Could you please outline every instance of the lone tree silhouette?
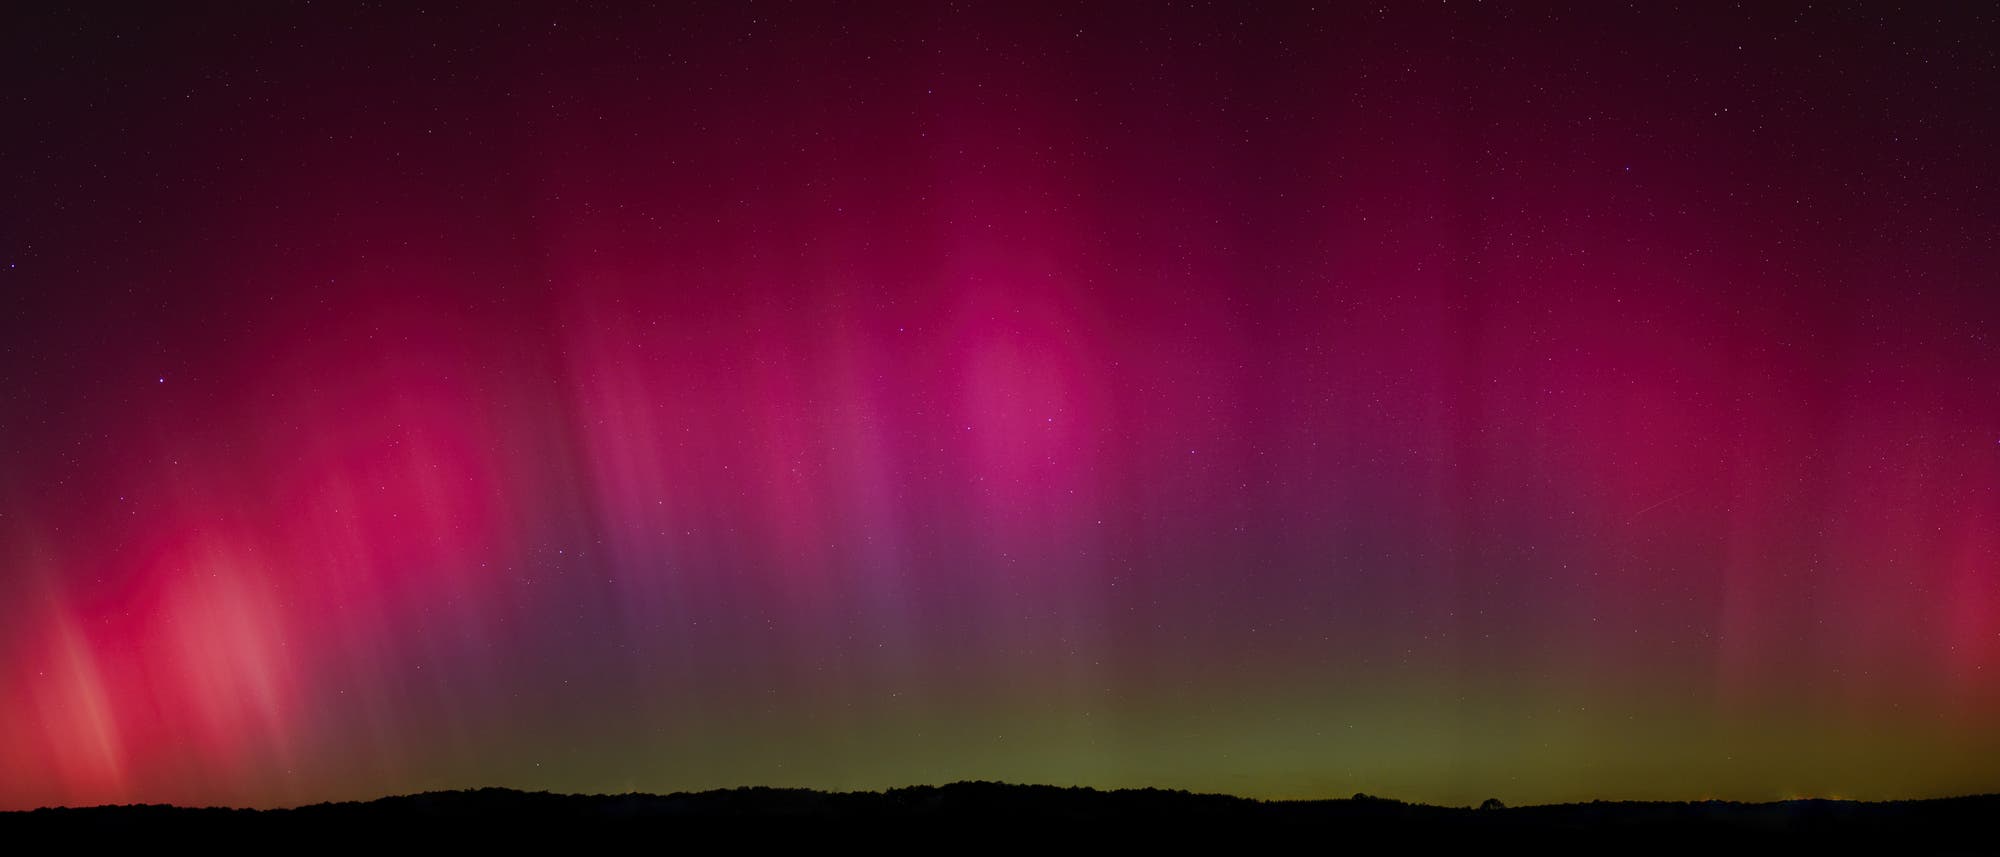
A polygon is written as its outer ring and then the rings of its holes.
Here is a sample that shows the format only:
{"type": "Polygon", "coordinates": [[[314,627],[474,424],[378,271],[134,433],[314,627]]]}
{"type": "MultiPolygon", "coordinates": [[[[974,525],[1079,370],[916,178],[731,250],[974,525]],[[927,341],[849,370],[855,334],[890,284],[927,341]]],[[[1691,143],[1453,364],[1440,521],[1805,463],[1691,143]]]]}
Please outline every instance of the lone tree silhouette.
{"type": "Polygon", "coordinates": [[[1480,804],[1479,810],[1497,810],[1505,808],[1505,804],[1497,798],[1489,798],[1480,804]]]}

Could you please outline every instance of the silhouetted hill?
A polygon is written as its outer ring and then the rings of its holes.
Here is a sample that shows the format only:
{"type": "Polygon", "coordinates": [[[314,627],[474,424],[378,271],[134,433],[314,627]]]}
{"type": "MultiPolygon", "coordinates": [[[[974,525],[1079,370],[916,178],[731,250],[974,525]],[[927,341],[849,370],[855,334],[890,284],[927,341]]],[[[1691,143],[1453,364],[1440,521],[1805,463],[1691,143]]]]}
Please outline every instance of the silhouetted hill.
{"type": "Polygon", "coordinates": [[[1899,802],[1804,800],[1768,803],[1706,802],[1621,802],[1505,807],[1492,800],[1478,809],[1432,806],[1359,795],[1339,800],[1269,801],[1156,789],[1117,790],[965,782],[876,792],[832,793],[801,789],[747,788],[676,794],[570,795],[497,789],[439,792],[275,810],[251,810],[140,805],[42,809],[0,814],[0,843],[26,836],[135,833],[272,835],[296,842],[317,834],[417,831],[499,833],[619,832],[670,837],[678,832],[814,833],[819,832],[909,831],[1033,837],[1085,829],[1137,838],[1199,834],[1252,838],[1269,835],[1339,846],[1391,846],[1422,849],[1501,846],[1554,850],[1673,851],[1786,851],[1901,853],[1999,853],[2000,795],[1899,802]]]}

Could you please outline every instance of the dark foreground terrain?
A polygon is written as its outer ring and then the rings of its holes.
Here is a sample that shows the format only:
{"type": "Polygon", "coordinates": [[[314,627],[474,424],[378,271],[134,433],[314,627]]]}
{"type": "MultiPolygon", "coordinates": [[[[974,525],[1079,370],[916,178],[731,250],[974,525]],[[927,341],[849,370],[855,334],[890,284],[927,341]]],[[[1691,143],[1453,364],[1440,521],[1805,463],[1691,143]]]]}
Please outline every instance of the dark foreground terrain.
{"type": "Polygon", "coordinates": [[[792,789],[751,788],[665,795],[567,795],[499,789],[441,792],[265,811],[144,805],[48,809],[0,814],[0,843],[53,834],[81,843],[94,836],[139,835],[242,837],[267,844],[325,844],[325,838],[400,834],[629,834],[663,843],[682,833],[761,837],[807,834],[865,835],[930,847],[1083,832],[1132,839],[1201,841],[1204,836],[1281,843],[1319,853],[1377,847],[1422,851],[1491,847],[1542,852],[1578,850],[1614,852],[1952,853],[2000,854],[2000,795],[1899,802],[1804,800],[1767,803],[1614,802],[1480,809],[1430,806],[1357,795],[1353,799],[1277,802],[1153,789],[1112,791],[973,782],[876,792],[834,793],[792,789]]]}

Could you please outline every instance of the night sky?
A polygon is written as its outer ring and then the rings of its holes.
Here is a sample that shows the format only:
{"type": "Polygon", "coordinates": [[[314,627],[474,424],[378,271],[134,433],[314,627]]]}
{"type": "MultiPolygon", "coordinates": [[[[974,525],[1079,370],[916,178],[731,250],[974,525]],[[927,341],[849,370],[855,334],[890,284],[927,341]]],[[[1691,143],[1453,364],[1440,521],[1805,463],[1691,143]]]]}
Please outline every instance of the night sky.
{"type": "Polygon", "coordinates": [[[857,789],[976,779],[1309,798],[1369,793],[1426,801],[1938,796],[2000,789],[2000,27],[1990,13],[1788,7],[1494,9],[1507,4],[672,4],[646,11],[309,3],[4,12],[0,48],[0,807],[135,801],[271,806],[483,785],[598,793],[762,785],[857,789]]]}

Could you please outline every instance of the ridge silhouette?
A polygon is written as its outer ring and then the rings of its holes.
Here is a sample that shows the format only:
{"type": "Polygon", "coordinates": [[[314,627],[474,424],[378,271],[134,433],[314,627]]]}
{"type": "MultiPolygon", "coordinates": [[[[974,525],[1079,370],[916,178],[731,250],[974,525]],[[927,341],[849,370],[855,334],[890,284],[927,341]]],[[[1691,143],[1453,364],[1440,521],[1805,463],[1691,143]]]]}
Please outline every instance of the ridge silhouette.
{"type": "Polygon", "coordinates": [[[241,832],[297,836],[333,832],[385,832],[458,829],[497,832],[618,830],[795,832],[888,830],[912,828],[1021,833],[1092,827],[1137,837],[1205,831],[1245,836],[1310,833],[1341,845],[1474,846],[1505,842],[1541,850],[1612,849],[1628,853],[1702,848],[1705,852],[1811,848],[1816,853],[1984,853],[1995,847],[2000,795],[1880,802],[1810,799],[1763,803],[1619,801],[1507,807],[1495,797],[1475,808],[1427,805],[1359,794],[1347,799],[1265,800],[1153,788],[1112,790],[970,781],[940,786],[910,786],[878,792],[826,792],[808,789],[752,787],[666,794],[575,795],[496,788],[434,792],[267,810],[140,805],[40,809],[0,813],[0,836],[146,832],[187,834],[241,832]]]}

